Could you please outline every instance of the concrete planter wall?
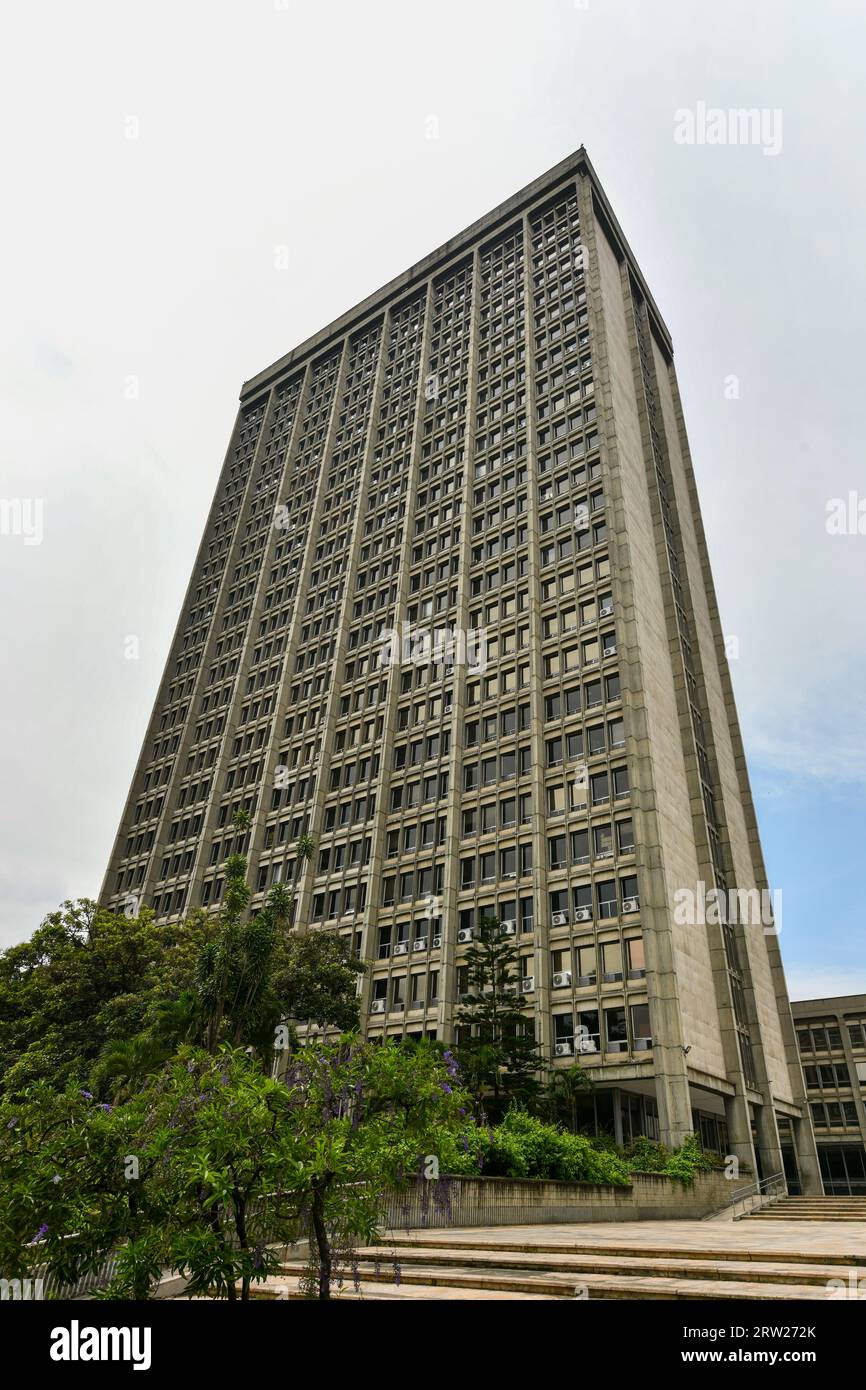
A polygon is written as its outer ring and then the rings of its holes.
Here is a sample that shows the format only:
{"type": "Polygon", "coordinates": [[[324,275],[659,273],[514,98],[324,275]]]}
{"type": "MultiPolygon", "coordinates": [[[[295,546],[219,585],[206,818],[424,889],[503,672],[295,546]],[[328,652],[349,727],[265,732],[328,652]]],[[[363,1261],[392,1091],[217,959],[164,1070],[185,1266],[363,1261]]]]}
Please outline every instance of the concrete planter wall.
{"type": "Polygon", "coordinates": [[[732,1184],[720,1173],[698,1173],[690,1187],[668,1177],[652,1174],[634,1174],[628,1187],[538,1179],[518,1180],[496,1177],[457,1177],[446,1179],[442,1187],[418,1179],[407,1191],[393,1194],[389,1201],[384,1226],[405,1229],[612,1221],[699,1219],[725,1207],[733,1197],[732,1184]]]}

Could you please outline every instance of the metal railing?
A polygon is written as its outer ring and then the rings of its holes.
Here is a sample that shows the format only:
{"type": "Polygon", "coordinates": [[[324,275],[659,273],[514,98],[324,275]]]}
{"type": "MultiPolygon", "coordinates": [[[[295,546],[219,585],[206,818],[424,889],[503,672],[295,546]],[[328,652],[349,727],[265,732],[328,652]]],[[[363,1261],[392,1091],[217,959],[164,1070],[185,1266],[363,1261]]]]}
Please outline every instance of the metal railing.
{"type": "Polygon", "coordinates": [[[728,1211],[733,1209],[733,1219],[738,1219],[778,1199],[787,1195],[787,1181],[784,1172],[779,1172],[767,1178],[759,1180],[736,1191],[731,1200],[723,1210],[728,1211]],[[753,1204],[739,1212],[734,1209],[749,1202],[753,1204]]]}

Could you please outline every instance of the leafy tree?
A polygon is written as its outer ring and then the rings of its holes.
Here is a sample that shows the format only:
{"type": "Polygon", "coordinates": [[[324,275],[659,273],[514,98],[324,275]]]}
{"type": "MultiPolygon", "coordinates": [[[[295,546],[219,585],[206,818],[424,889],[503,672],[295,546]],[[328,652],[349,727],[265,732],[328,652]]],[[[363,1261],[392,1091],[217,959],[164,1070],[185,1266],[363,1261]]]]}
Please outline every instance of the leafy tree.
{"type": "Polygon", "coordinates": [[[206,1047],[213,1053],[222,1041],[256,1046],[265,1061],[270,1059],[277,1025],[284,1019],[291,1023],[313,1023],[346,1031],[357,1027],[359,1015],[355,981],[364,968],[351,956],[340,938],[324,933],[299,934],[291,931],[295,905],[295,887],[300,865],[314,854],[314,842],[305,834],[298,842],[292,888],[280,883],[272,886],[262,910],[247,922],[242,919],[251,894],[246,882],[247,860],[239,853],[226,860],[226,890],[218,930],[199,956],[196,981],[201,1010],[206,1020],[206,1047]]]}
{"type": "Polygon", "coordinates": [[[97,1104],[93,1095],[71,1082],[63,1093],[41,1080],[21,1096],[0,1102],[0,1264],[10,1277],[29,1277],[49,1271],[67,1286],[100,1267],[108,1254],[136,1241],[129,1257],[129,1293],[136,1298],[145,1297],[160,1268],[158,1232],[164,1214],[151,1206],[153,1192],[139,1181],[135,1159],[141,1112],[136,1103],[118,1108],[97,1104]]]}
{"type": "MultiPolygon", "coordinates": [[[[189,1293],[247,1300],[253,1283],[265,1279],[279,1267],[279,1253],[271,1243],[287,1244],[297,1236],[299,1217],[297,1194],[284,1182],[286,1169],[296,1162],[298,1149],[287,1089],[263,1074],[259,1066],[244,1051],[225,1047],[215,1056],[186,1049],[138,1099],[144,1118],[137,1135],[150,1211],[160,1211],[159,1228],[143,1230],[144,1241],[158,1243],[163,1265],[187,1276],[189,1293]]],[[[129,1274],[122,1264],[108,1293],[115,1297],[129,1296],[129,1274]]]]}
{"type": "MultiPolygon", "coordinates": [[[[184,923],[156,926],[149,908],[130,916],[105,909],[88,900],[70,901],[46,918],[30,940],[0,952],[0,1095],[15,1096],[42,1080],[61,1091],[71,1079],[103,1096],[127,1097],[184,1044],[207,1044],[214,1052],[222,1042],[256,1047],[265,1062],[272,1055],[276,1026],[284,1019],[347,1031],[358,1026],[356,977],[363,969],[339,939],[329,934],[293,931],[294,885],[274,884],[261,913],[245,921],[250,892],[246,882],[247,861],[241,852],[226,860],[227,888],[221,911],[215,918],[196,908],[184,923]]],[[[233,820],[236,846],[243,846],[250,818],[240,812],[233,820]]],[[[311,838],[301,837],[296,864],[304,863],[314,851],[311,838]]]]}
{"type": "Polygon", "coordinates": [[[439,1150],[449,1151],[458,1140],[469,1150],[474,1128],[468,1112],[469,1098],[459,1089],[456,1064],[425,1043],[410,1048],[389,1041],[379,1046],[346,1037],[337,1044],[305,1047],[293,1056],[286,1082],[292,1102],[302,1161],[287,1170],[284,1180],[298,1195],[310,1238],[311,1259],[306,1287],[309,1295],[329,1299],[334,1276],[353,1260],[354,1243],[374,1241],[386,1193],[427,1172],[426,1163],[433,1158],[440,1167],[439,1150]]]}
{"type": "Polygon", "coordinates": [[[140,1089],[146,1077],[160,1069],[175,1050],[173,1045],[143,1032],[126,1041],[113,1040],[105,1045],[98,1061],[91,1071],[90,1085],[100,1098],[110,1098],[115,1101],[128,1100],[140,1089]]]}
{"type": "Polygon", "coordinates": [[[455,1050],[468,1088],[481,1112],[486,1106],[497,1116],[512,1101],[535,1102],[541,1089],[537,1074],[542,1064],[530,1021],[523,1015],[523,1003],[518,987],[518,948],[513,939],[503,933],[497,919],[484,918],[465,957],[470,989],[456,1013],[456,1024],[466,1035],[455,1050]]]}
{"type": "Polygon", "coordinates": [[[83,900],[65,902],[59,910],[48,915],[29,941],[14,945],[0,954],[0,1088],[11,1095],[43,1079],[61,1091],[71,1078],[84,1083],[105,1044],[125,1040],[144,1030],[159,1002],[179,997],[192,986],[196,958],[209,931],[204,915],[198,912],[182,925],[156,926],[148,908],[128,917],[83,900]]]}
{"type": "Polygon", "coordinates": [[[337,1043],[300,1050],[285,1084],[271,1080],[245,1051],[223,1047],[217,1056],[187,1048],[129,1102],[113,1109],[74,1087],[60,1095],[41,1083],[18,1105],[0,1104],[0,1261],[12,1278],[47,1268],[69,1284],[115,1253],[118,1265],[106,1296],[146,1298],[163,1268],[183,1271],[190,1292],[247,1300],[253,1285],[277,1271],[282,1247],[309,1230],[311,1250],[308,1290],[324,1300],[357,1239],[373,1240],[386,1191],[420,1171],[423,1161],[472,1127],[465,1100],[456,1085],[453,1066],[430,1048],[413,1051],[388,1042],[379,1047],[346,1037],[337,1043]]]}
{"type": "Polygon", "coordinates": [[[359,1023],[359,1008],[356,985],[358,977],[364,970],[342,938],[332,932],[314,931],[302,934],[297,933],[288,938],[275,974],[274,987],[282,1017],[293,1022],[314,1024],[321,1029],[335,1028],[343,1032],[353,1031],[359,1023]]]}
{"type": "Polygon", "coordinates": [[[593,1089],[593,1081],[580,1064],[576,1063],[566,1069],[553,1069],[544,1099],[546,1112],[553,1122],[566,1124],[572,1132],[577,1132],[579,1102],[581,1098],[591,1093],[593,1089]]]}

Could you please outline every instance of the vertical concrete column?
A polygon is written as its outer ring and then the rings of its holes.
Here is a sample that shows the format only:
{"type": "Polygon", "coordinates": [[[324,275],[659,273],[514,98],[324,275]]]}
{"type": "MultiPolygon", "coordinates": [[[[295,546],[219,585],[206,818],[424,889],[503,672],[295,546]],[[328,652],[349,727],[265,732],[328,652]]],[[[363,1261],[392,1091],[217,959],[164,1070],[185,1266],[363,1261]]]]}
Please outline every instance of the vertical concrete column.
{"type": "MultiPolygon", "coordinates": [[[[452,735],[448,766],[449,790],[446,833],[444,891],[437,1030],[438,1038],[449,1044],[455,1040],[454,1012],[457,1006],[456,960],[462,834],[463,748],[466,707],[466,662],[454,665],[452,693],[452,735]]],[[[477,389],[477,354],[480,284],[480,253],[477,245],[473,251],[470,281],[470,321],[463,445],[464,464],[460,505],[460,532],[456,614],[454,624],[457,635],[467,632],[469,621],[471,542],[471,513],[473,490],[474,427],[477,389]]]]}
{"type": "MultiPolygon", "coordinates": [[[[532,273],[532,238],[529,215],[523,217],[523,278],[527,459],[528,594],[530,689],[530,732],[532,752],[532,819],[534,927],[535,1030],[542,1057],[552,1060],[553,1030],[550,1007],[549,969],[550,961],[547,870],[544,715],[541,600],[538,486],[537,430],[532,273]]],[[[525,692],[518,690],[518,701],[525,692]]]]}

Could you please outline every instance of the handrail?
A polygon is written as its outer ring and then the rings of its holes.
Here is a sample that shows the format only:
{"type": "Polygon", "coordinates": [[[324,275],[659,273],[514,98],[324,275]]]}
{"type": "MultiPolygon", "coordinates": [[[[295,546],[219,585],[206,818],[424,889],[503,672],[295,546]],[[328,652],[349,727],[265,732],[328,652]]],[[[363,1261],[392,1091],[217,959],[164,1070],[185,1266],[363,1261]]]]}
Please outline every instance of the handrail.
{"type": "MultiPolygon", "coordinates": [[[[729,1202],[722,1210],[727,1211],[736,1206],[753,1198],[758,1198],[757,1206],[753,1210],[781,1196],[787,1195],[787,1182],[785,1172],[781,1171],[766,1178],[759,1180],[736,1191],[729,1202]]],[[[734,1219],[739,1219],[735,1213],[734,1219]]]]}

